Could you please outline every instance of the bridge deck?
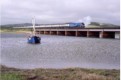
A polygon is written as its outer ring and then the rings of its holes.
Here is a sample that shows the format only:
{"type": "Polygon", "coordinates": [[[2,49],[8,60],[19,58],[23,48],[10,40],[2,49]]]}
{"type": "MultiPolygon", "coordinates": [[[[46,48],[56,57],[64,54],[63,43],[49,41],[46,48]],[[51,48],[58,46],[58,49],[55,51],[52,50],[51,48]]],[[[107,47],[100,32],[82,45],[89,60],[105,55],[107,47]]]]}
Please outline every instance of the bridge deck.
{"type": "Polygon", "coordinates": [[[117,38],[115,39],[120,39],[120,29],[105,29],[107,28],[103,29],[95,28],[94,29],[90,28],[82,28],[84,29],[78,28],[45,28],[47,29],[41,28],[42,29],[38,28],[37,27],[36,32],[39,34],[53,35],[57,35],[70,36],[74,36],[85,37],[89,37],[104,38],[115,38],[113,39],[117,38]]]}

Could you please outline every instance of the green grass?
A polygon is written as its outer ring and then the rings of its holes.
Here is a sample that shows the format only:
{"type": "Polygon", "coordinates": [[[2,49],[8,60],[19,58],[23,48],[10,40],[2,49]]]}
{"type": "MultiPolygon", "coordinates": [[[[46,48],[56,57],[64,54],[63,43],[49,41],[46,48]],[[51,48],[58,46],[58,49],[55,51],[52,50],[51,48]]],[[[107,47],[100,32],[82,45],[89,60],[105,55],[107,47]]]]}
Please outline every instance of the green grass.
{"type": "Polygon", "coordinates": [[[89,73],[94,73],[100,75],[107,76],[111,76],[116,77],[120,75],[120,71],[114,69],[110,70],[108,70],[102,69],[104,70],[100,69],[82,69],[82,71],[89,73]]]}
{"type": "Polygon", "coordinates": [[[120,80],[120,70],[116,70],[114,69],[110,70],[106,69],[92,69],[76,68],[60,69],[40,69],[42,68],[34,69],[25,69],[27,70],[23,69],[10,68],[3,66],[1,66],[1,75],[0,80],[120,80]],[[30,79],[33,78],[35,79],[30,79]]]}
{"type": "Polygon", "coordinates": [[[89,25],[85,28],[102,28],[100,26],[90,25],[89,25]]]}
{"type": "Polygon", "coordinates": [[[31,29],[21,29],[9,28],[2,28],[1,27],[0,32],[31,32],[31,29]]]}
{"type": "Polygon", "coordinates": [[[24,77],[20,76],[20,74],[12,73],[3,73],[5,74],[1,74],[0,79],[3,80],[24,80],[24,77]]]}

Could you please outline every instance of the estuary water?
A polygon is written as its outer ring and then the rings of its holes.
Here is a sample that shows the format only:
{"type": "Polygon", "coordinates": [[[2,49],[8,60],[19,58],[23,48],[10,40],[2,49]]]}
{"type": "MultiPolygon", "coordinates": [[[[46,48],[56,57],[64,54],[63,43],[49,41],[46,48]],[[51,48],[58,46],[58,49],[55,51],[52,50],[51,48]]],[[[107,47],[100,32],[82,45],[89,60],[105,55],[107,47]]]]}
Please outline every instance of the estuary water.
{"type": "Polygon", "coordinates": [[[2,33],[1,36],[1,43],[0,48],[1,46],[1,51],[0,56],[1,54],[1,60],[0,64],[5,65],[11,67],[26,69],[41,68],[71,68],[75,67],[86,68],[107,69],[119,69],[120,67],[120,40],[112,39],[108,39],[90,38],[79,37],[65,36],[61,36],[43,35],[38,35],[41,36],[41,44],[28,44],[27,41],[27,37],[25,32],[25,34],[11,33],[2,33]]]}

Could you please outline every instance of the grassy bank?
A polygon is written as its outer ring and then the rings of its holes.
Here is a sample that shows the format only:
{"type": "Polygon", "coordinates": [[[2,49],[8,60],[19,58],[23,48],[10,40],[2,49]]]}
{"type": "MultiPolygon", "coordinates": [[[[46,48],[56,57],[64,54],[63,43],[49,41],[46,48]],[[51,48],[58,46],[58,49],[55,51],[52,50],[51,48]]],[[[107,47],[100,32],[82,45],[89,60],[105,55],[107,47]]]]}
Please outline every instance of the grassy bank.
{"type": "Polygon", "coordinates": [[[0,80],[120,80],[120,71],[118,70],[108,70],[94,69],[90,69],[76,68],[60,69],[27,69],[29,70],[25,69],[20,69],[10,68],[3,66],[1,66],[1,75],[0,80]]]}
{"type": "Polygon", "coordinates": [[[31,29],[23,29],[13,28],[9,27],[5,28],[2,27],[0,30],[0,32],[31,32],[31,29]]]}

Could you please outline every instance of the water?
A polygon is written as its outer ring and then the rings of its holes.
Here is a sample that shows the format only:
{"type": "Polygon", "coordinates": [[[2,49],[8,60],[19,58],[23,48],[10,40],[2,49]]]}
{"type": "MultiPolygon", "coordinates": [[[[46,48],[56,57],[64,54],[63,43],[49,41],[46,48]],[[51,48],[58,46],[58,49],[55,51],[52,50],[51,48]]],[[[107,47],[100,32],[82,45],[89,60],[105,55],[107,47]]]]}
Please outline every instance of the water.
{"type": "Polygon", "coordinates": [[[36,44],[38,45],[32,44],[28,44],[26,34],[16,34],[10,33],[12,34],[5,33],[1,35],[1,64],[12,67],[19,68],[31,69],[34,68],[70,68],[74,67],[89,68],[108,69],[119,69],[120,67],[120,40],[108,39],[90,38],[76,37],[58,36],[49,36],[41,35],[42,40],[41,41],[42,44],[36,44]]]}

